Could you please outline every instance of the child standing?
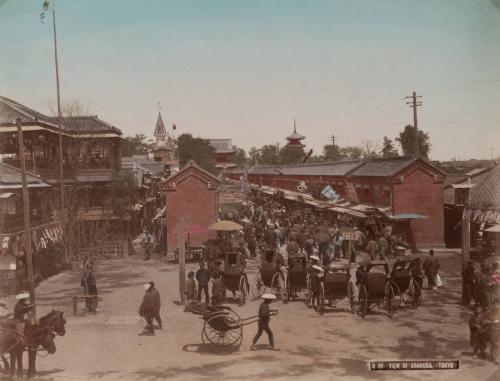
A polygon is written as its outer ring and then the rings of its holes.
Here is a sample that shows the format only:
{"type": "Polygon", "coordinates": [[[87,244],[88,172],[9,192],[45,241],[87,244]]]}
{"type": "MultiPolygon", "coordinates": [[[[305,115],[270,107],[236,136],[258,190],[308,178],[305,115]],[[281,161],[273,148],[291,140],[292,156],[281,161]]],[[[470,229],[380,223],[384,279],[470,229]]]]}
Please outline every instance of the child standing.
{"type": "Polygon", "coordinates": [[[195,275],[193,271],[189,271],[187,277],[187,279],[185,285],[185,293],[188,301],[197,299],[196,298],[196,283],[194,279],[195,275]]]}
{"type": "Polygon", "coordinates": [[[470,336],[470,343],[473,349],[472,357],[476,359],[479,351],[480,356],[484,356],[486,348],[485,337],[485,324],[482,312],[482,308],[480,306],[476,306],[469,320],[470,336]]]}

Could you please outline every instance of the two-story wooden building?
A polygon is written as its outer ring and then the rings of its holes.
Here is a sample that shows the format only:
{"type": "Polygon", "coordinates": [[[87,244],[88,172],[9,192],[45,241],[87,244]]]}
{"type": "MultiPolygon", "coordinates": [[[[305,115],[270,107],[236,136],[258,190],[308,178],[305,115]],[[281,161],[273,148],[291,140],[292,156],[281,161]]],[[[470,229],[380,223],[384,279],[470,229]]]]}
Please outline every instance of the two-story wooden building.
{"type": "MultiPolygon", "coordinates": [[[[66,197],[66,216],[74,216],[80,224],[76,231],[96,231],[96,226],[90,228],[90,225],[107,225],[106,230],[113,231],[116,218],[105,204],[109,197],[113,176],[119,172],[121,166],[120,143],[122,132],[117,128],[103,121],[96,116],[78,116],[62,118],[62,131],[60,131],[57,118],[47,116],[8,98],[0,97],[0,153],[2,162],[16,168],[20,167],[16,120],[21,120],[25,150],[25,162],[28,171],[37,176],[49,185],[60,186],[60,168],[59,137],[62,137],[63,178],[66,197]]],[[[112,256],[127,253],[128,246],[122,240],[115,231],[109,235],[101,234],[98,239],[90,240],[87,235],[81,237],[82,246],[96,240],[81,251],[93,256],[112,256]]],[[[59,198],[54,196],[51,200],[57,208],[59,198]]],[[[72,224],[65,223],[66,227],[72,224]]]]}

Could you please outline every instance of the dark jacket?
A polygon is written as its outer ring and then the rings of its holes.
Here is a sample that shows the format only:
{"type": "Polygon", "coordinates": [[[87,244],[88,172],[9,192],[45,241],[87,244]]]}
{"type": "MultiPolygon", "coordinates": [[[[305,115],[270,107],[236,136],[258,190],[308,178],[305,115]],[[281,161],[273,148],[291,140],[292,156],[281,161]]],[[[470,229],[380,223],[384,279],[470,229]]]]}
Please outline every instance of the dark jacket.
{"type": "Polygon", "coordinates": [[[259,320],[262,322],[269,322],[270,318],[270,309],[269,304],[265,303],[267,302],[262,302],[259,308],[259,320]]]}
{"type": "Polygon", "coordinates": [[[208,285],[210,278],[210,274],[208,270],[206,269],[198,269],[195,276],[197,281],[199,285],[208,285]]]}
{"type": "Polygon", "coordinates": [[[155,316],[157,311],[157,303],[153,290],[149,289],[151,290],[146,291],[139,309],[139,315],[142,317],[147,318],[151,318],[155,316]]]}

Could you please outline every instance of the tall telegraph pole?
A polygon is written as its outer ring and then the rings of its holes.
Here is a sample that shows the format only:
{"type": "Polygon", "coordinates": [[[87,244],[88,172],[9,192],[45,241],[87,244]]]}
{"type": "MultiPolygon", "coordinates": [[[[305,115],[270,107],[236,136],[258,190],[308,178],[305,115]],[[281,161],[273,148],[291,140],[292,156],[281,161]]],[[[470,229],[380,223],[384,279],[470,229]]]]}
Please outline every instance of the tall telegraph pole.
{"type": "Polygon", "coordinates": [[[331,136],[332,144],[332,161],[335,161],[335,136],[333,135],[331,136]]]}
{"type": "Polygon", "coordinates": [[[418,158],[420,156],[419,147],[418,121],[417,120],[417,107],[422,106],[422,102],[417,99],[419,99],[423,97],[419,95],[417,97],[416,92],[413,92],[411,96],[408,96],[404,98],[407,99],[411,99],[411,101],[407,101],[406,104],[408,104],[412,109],[413,107],[413,114],[415,133],[416,138],[415,141],[415,153],[418,158]]]}
{"type": "MultiPolygon", "coordinates": [[[[35,304],[34,282],[33,275],[32,247],[31,242],[31,232],[30,209],[29,195],[27,186],[25,157],[23,135],[22,126],[22,122],[20,118],[17,118],[16,121],[20,161],[21,165],[22,183],[23,212],[24,214],[24,248],[26,260],[26,272],[31,304],[35,304]]],[[[36,320],[36,310],[34,307],[32,313],[32,319],[34,323],[36,320]]]]}
{"type": "Polygon", "coordinates": [[[60,89],[59,72],[58,61],[57,44],[56,25],[55,10],[52,11],[53,17],[53,30],[54,44],[55,66],[56,78],[57,96],[58,118],[59,145],[59,170],[60,192],[60,212],[62,217],[64,209],[64,176],[63,153],[62,130],[62,113],[61,108],[60,89]]]}

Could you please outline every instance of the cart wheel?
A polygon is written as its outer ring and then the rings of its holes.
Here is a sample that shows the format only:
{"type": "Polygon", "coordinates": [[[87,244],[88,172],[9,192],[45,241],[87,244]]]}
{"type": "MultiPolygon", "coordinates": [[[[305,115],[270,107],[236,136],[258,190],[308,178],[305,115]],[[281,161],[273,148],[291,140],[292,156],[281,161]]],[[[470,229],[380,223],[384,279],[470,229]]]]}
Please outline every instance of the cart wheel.
{"type": "Polygon", "coordinates": [[[392,319],[393,316],[395,311],[395,307],[394,303],[395,293],[394,288],[392,282],[388,282],[385,289],[385,293],[384,298],[385,304],[386,310],[387,308],[388,317],[392,319]]]}
{"type": "Polygon", "coordinates": [[[366,287],[363,283],[359,288],[358,299],[359,308],[358,311],[361,317],[365,318],[366,315],[368,310],[368,297],[366,287]]]}
{"type": "Polygon", "coordinates": [[[356,310],[356,304],[354,298],[354,287],[351,281],[349,281],[347,289],[347,297],[349,302],[351,315],[352,314],[355,314],[356,310]]]}
{"type": "Polygon", "coordinates": [[[203,329],[202,336],[202,340],[204,344],[212,344],[218,347],[228,347],[232,345],[240,345],[242,341],[243,328],[239,322],[235,320],[230,316],[213,316],[205,322],[203,329]],[[225,320],[226,325],[233,328],[223,331],[216,330],[212,326],[217,324],[217,320],[221,318],[225,320]]]}
{"type": "Polygon", "coordinates": [[[250,288],[252,295],[253,298],[256,299],[260,298],[263,294],[265,290],[265,286],[262,280],[261,276],[259,272],[258,271],[253,279],[252,284],[250,288]]]}
{"type": "Polygon", "coordinates": [[[404,299],[403,292],[402,294],[399,287],[395,282],[391,281],[388,283],[391,285],[393,293],[392,303],[394,310],[401,307],[404,303],[404,299]]]}
{"type": "Polygon", "coordinates": [[[412,308],[416,308],[420,306],[422,297],[421,290],[419,284],[412,279],[410,282],[410,284],[406,294],[403,294],[403,300],[408,307],[412,308]]]}
{"type": "Polygon", "coordinates": [[[309,306],[311,305],[312,301],[312,294],[311,283],[311,279],[308,275],[307,279],[306,284],[307,282],[306,299],[306,305],[309,306]]]}
{"type": "Polygon", "coordinates": [[[318,292],[318,311],[320,315],[323,315],[324,314],[325,304],[325,293],[323,281],[322,283],[321,281],[320,286],[318,292]]]}
{"type": "Polygon", "coordinates": [[[276,272],[273,277],[271,283],[271,287],[270,287],[273,293],[277,296],[281,295],[281,292],[283,288],[281,286],[282,281],[281,280],[280,273],[278,272],[276,272]]]}
{"type": "Polygon", "coordinates": [[[291,290],[290,280],[288,274],[287,275],[285,279],[284,290],[284,297],[283,301],[284,303],[288,303],[290,298],[291,290]]]}
{"type": "Polygon", "coordinates": [[[248,292],[248,288],[244,276],[242,276],[240,277],[239,288],[239,292],[240,296],[239,303],[240,306],[244,304],[245,304],[247,298],[248,292]]]}

